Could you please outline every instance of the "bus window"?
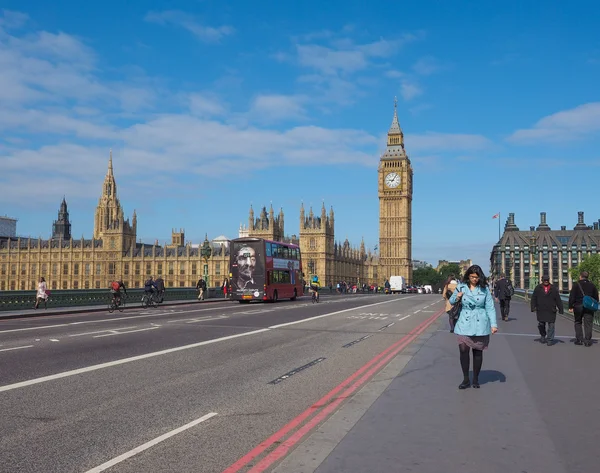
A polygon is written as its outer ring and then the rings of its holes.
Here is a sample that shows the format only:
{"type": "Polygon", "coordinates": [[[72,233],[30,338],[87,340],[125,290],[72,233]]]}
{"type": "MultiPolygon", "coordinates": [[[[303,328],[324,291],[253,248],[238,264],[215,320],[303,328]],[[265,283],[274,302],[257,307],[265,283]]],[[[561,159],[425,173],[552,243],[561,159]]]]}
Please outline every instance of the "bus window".
{"type": "Polygon", "coordinates": [[[282,248],[283,252],[282,258],[283,257],[284,259],[288,259],[290,258],[289,251],[290,250],[287,246],[282,248]]]}
{"type": "Polygon", "coordinates": [[[266,242],[265,245],[265,250],[267,258],[272,256],[271,249],[271,244],[270,242],[266,242]]]}

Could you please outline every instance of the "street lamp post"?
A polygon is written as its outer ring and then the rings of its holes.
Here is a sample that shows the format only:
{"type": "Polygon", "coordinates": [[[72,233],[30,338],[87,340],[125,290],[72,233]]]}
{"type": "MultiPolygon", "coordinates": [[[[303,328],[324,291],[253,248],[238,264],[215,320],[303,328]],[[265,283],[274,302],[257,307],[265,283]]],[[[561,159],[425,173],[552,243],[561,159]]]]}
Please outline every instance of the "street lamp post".
{"type": "Polygon", "coordinates": [[[200,250],[201,255],[204,260],[204,269],[203,271],[204,275],[204,279],[207,288],[209,288],[208,261],[212,254],[212,250],[209,242],[205,234],[205,239],[200,250]]]}
{"type": "MultiPolygon", "coordinates": [[[[537,237],[533,232],[530,238],[530,254],[531,268],[529,280],[529,289],[533,292],[538,283],[537,278],[535,271],[536,267],[535,261],[536,253],[538,253],[537,244],[537,237]]],[[[527,290],[526,293],[527,296],[527,290]]]]}
{"type": "Polygon", "coordinates": [[[311,281],[312,283],[312,278],[314,274],[314,269],[315,265],[313,260],[311,258],[308,263],[309,277],[308,281],[310,287],[311,281]]]}

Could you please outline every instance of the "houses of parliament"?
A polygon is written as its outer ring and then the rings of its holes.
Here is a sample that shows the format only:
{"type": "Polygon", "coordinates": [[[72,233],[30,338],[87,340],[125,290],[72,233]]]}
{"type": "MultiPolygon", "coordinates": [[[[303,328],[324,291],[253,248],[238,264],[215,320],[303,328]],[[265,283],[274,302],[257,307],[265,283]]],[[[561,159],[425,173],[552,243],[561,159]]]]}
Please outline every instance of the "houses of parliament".
{"type": "MultiPolygon", "coordinates": [[[[229,240],[223,237],[212,239],[210,256],[203,255],[200,246],[187,241],[183,230],[173,230],[171,245],[137,243],[137,216],[135,210],[130,221],[126,218],[118,196],[111,152],[94,219],[94,231],[91,239],[72,239],[67,202],[63,199],[52,228],[52,237],[48,240],[17,237],[0,237],[0,290],[34,290],[40,277],[44,277],[50,289],[105,289],[115,278],[121,278],[127,287],[142,287],[148,276],[162,276],[167,287],[194,287],[198,279],[208,273],[208,286],[220,286],[229,273],[229,240]]],[[[387,147],[379,162],[378,173],[379,219],[379,253],[366,250],[364,242],[354,248],[347,239],[343,242],[335,241],[335,218],[333,207],[327,210],[324,203],[319,212],[299,207],[299,235],[286,236],[283,209],[276,214],[272,208],[263,207],[258,216],[250,206],[248,225],[240,226],[239,236],[252,236],[300,244],[305,279],[318,274],[322,284],[335,286],[337,282],[344,281],[350,284],[382,285],[384,280],[392,275],[402,275],[410,282],[412,278],[411,249],[412,166],[404,148],[403,133],[399,125],[395,103],[392,124],[388,132],[387,147]]]]}

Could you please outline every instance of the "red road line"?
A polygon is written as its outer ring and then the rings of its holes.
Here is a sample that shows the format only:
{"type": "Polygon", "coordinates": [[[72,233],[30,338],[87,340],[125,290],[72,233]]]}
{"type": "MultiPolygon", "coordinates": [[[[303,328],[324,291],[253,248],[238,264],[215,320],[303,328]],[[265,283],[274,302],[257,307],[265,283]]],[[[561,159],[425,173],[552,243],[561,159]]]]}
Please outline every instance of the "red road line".
{"type": "Polygon", "coordinates": [[[279,430],[226,469],[222,473],[235,473],[274,444],[299,425],[316,410],[322,407],[333,397],[364,372],[368,370],[382,358],[386,357],[384,361],[379,363],[339,397],[289,439],[272,452],[254,467],[251,471],[263,471],[281,456],[281,448],[286,444],[284,455],[304,434],[288,446],[287,443],[301,431],[305,431],[306,425],[311,425],[315,418],[321,418],[321,414],[334,408],[344,399],[378,370],[380,366],[388,361],[417,337],[443,313],[442,310],[420,324],[401,339],[380,353],[318,401],[279,430]],[[263,469],[255,470],[267,460],[273,458],[263,469]],[[278,452],[276,457],[271,456],[278,452]],[[391,351],[394,354],[388,355],[391,351]]]}

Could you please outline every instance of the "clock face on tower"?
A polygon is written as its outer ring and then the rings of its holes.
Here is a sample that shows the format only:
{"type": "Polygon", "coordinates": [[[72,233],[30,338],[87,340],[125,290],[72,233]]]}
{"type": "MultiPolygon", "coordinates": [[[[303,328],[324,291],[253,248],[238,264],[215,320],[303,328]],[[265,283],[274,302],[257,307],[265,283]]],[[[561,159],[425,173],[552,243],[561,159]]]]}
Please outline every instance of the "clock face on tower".
{"type": "Polygon", "coordinates": [[[384,181],[386,186],[393,189],[398,187],[400,184],[400,177],[397,173],[393,172],[386,174],[384,181]]]}

